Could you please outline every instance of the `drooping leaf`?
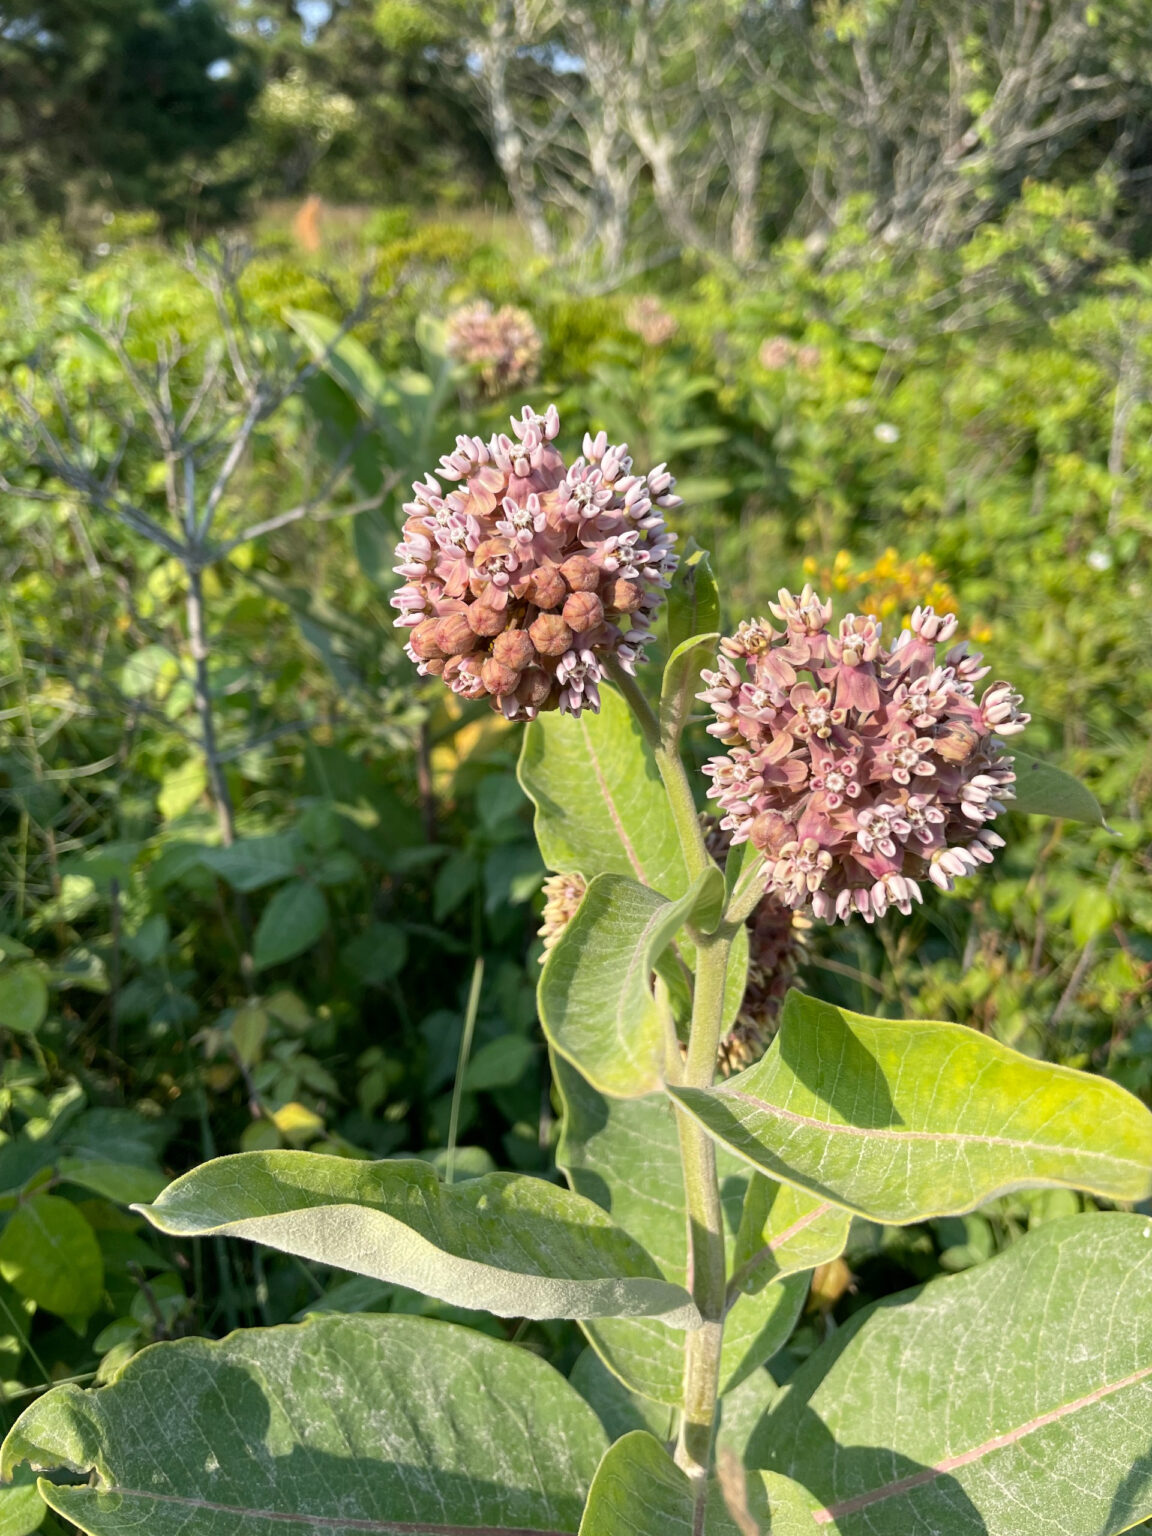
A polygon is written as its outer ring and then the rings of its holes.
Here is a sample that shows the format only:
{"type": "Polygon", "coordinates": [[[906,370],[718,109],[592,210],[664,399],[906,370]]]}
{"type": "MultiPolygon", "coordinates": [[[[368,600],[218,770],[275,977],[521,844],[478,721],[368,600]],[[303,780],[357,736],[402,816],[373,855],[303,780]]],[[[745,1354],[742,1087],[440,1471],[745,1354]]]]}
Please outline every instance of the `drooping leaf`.
{"type": "Polygon", "coordinates": [[[816,1530],[812,1513],[820,1507],[802,1487],[778,1475],[725,1466],[722,1476],[710,1482],[703,1524],[697,1524],[693,1486],[686,1474],[677,1467],[660,1443],[648,1432],[634,1430],[607,1450],[591,1486],[579,1536],[746,1536],[751,1529],[763,1536],[808,1536],[816,1530]]]}
{"type": "Polygon", "coordinates": [[[29,1536],[41,1526],[48,1513],[36,1487],[36,1477],[29,1467],[19,1469],[12,1485],[0,1486],[0,1536],[29,1536]]]}
{"type": "Polygon", "coordinates": [[[48,990],[45,978],[40,968],[33,963],[19,963],[0,972],[0,1027],[19,1033],[34,1034],[46,1017],[48,1006],[48,990]]]}
{"type": "Polygon", "coordinates": [[[538,1178],[499,1172],[445,1187],[431,1165],[414,1159],[368,1162],[302,1151],[253,1151],[212,1160],[174,1181],[153,1205],[138,1207],[158,1229],[177,1236],[227,1235],[244,1238],[306,1258],[414,1289],[449,1303],[512,1317],[559,1318],[655,1314],[682,1328],[699,1320],[685,1289],[662,1279],[654,1259],[595,1204],[538,1178]]]}
{"type": "Polygon", "coordinates": [[[592,1411],[556,1371],[531,1353],[450,1323],[399,1315],[326,1316],[289,1326],[233,1333],[223,1341],[189,1339],[152,1346],[134,1357],[111,1385],[90,1393],[71,1385],[55,1388],[26,1410],[5,1441],[0,1470],[7,1474],[26,1459],[41,1467],[95,1471],[90,1487],[39,1483],[46,1504],[93,1536],[261,1536],[291,1530],[334,1536],[411,1531],[452,1536],[460,1532],[573,1534],[606,1438],[592,1411]]]}
{"type": "Polygon", "coordinates": [[[543,860],[552,871],[581,874],[589,881],[598,874],[611,873],[627,877],[672,900],[684,895],[690,881],[653,755],[627,705],[614,689],[602,691],[600,714],[583,713],[576,721],[553,712],[541,715],[525,729],[518,771],[521,785],[535,806],[535,832],[543,860]]]}
{"type": "Polygon", "coordinates": [[[50,1312],[69,1318],[87,1318],[101,1304],[103,1287],[103,1261],[94,1232],[74,1203],[52,1194],[35,1194],[21,1201],[0,1233],[0,1277],[23,1297],[50,1312]]]}
{"type": "Polygon", "coordinates": [[[1034,1060],[964,1026],[945,1023],[872,1019],[791,991],[784,1007],[781,1030],[763,1061],[716,1089],[668,1088],[716,1140],[763,1172],[879,1221],[902,1223],[970,1209],[999,1193],[1045,1185],[1082,1189],[1117,1200],[1139,1200],[1152,1189],[1152,1113],[1137,1099],[1109,1080],[1034,1060]]]}
{"type": "Polygon", "coordinates": [[[684,550],[673,579],[667,601],[668,640],[670,653],[691,637],[719,631],[720,609],[718,588],[711,568],[709,551],[696,546],[691,538],[684,550]]]}
{"type": "Polygon", "coordinates": [[[1032,1536],[1052,1530],[1067,1536],[1113,1536],[1152,1514],[1152,1226],[1144,1216],[1095,1212],[1046,1223],[985,1264],[876,1304],[853,1317],[803,1365],[754,1435],[748,1452],[755,1463],[802,1481],[830,1512],[843,1536],[930,1532],[937,1536],[1032,1536]]]}
{"type": "Polygon", "coordinates": [[[538,997],[541,1022],[552,1045],[602,1092],[627,1098],[652,1092],[661,1083],[670,1032],[653,996],[650,980],[657,959],[698,906],[723,896],[723,882],[718,869],[708,869],[683,897],[673,903],[638,883],[611,873],[593,879],[576,913],[549,954],[539,982],[538,997]]]}
{"type": "Polygon", "coordinates": [[[261,970],[295,957],[311,947],[326,929],[329,921],[328,907],[323,893],[315,883],[307,879],[294,879],[276,890],[261,915],[253,940],[253,968],[261,970]]]}
{"type": "Polygon", "coordinates": [[[1101,808],[1092,792],[1076,778],[1054,766],[1009,746],[1016,775],[1015,798],[1010,808],[1018,811],[1067,819],[1099,826],[1106,826],[1101,808]]]}
{"type": "MultiPolygon", "coordinates": [[[[688,1275],[687,1224],[674,1109],[664,1095],[625,1100],[603,1098],[564,1060],[554,1057],[553,1066],[564,1109],[557,1161],[574,1189],[602,1207],[654,1257],[665,1279],[683,1285],[688,1275]]],[[[581,1326],[604,1363],[633,1391],[656,1402],[678,1404],[681,1398],[684,1336],[655,1318],[586,1320],[581,1326]]],[[[807,1290],[807,1276],[797,1275],[737,1298],[726,1319],[721,1366],[721,1392],[729,1392],[787,1342],[807,1290]]],[[[717,1162],[726,1221],[726,1244],[730,1261],[748,1179],[747,1168],[719,1147],[717,1162]]]]}

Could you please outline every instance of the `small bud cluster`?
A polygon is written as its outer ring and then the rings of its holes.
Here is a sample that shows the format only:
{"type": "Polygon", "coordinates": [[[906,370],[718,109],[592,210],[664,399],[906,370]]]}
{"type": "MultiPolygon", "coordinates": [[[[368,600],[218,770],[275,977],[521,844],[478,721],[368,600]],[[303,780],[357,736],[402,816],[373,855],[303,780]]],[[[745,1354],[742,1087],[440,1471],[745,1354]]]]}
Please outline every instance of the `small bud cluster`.
{"type": "MultiPolygon", "coordinates": [[[[805,915],[783,905],[773,892],[766,893],[747,920],[749,957],[746,987],[735,1022],[720,1042],[717,1066],[725,1078],[746,1068],[761,1058],[775,1033],[783,1003],[804,953],[805,939],[812,923],[805,915]]],[[[715,817],[707,815],[701,817],[708,851],[723,869],[733,835],[720,827],[715,817]]]]}
{"type": "Polygon", "coordinates": [[[506,305],[495,311],[489,301],[481,300],[456,309],[448,316],[446,342],[449,356],[474,370],[485,395],[498,398],[519,387],[534,381],[537,375],[542,347],[540,337],[530,314],[522,308],[506,305]]]}
{"type": "Polygon", "coordinates": [[[579,907],[587,888],[587,883],[580,873],[559,873],[546,879],[542,887],[545,899],[542,924],[538,933],[543,942],[543,953],[540,957],[541,965],[555,945],[579,907]]]}
{"type": "Polygon", "coordinates": [[[699,695],[717,715],[709,729],[729,750],[704,766],[712,781],[709,794],[725,811],[721,824],[738,843],[749,839],[766,856],[767,888],[787,908],[807,908],[828,923],[858,913],[869,923],[892,906],[906,914],[922,896],[918,881],[924,876],[943,889],[990,860],[1003,841],[988,825],[1012,796],[1015,775],[999,741],[1027,725],[1020,697],[1007,682],[995,682],[976,699],[976,684],[990,670],[961,643],[937,657],[937,645],[952,640],[957,620],[919,607],[890,650],[884,649],[876,617],[849,615],[829,634],[830,608],[806,586],[798,598],[784,589],[770,611],[784,627],[779,632],[763,619],[746,622],[722,644],[717,671],[703,673],[708,689],[699,695]]]}
{"type": "Polygon", "coordinates": [[[598,711],[603,662],[610,654],[631,673],[651,638],[650,627],[676,565],[675,534],[665,528],[664,511],[680,504],[663,464],[645,475],[634,474],[626,445],[610,446],[604,433],[584,438],[584,455],[568,466],[554,445],[561,424],[555,405],[542,417],[527,407],[512,422],[514,438],[499,433],[486,443],[478,437],[457,437],[455,450],[440,460],[441,478],[457,483],[449,492],[431,475],[415,485],[395,570],[407,579],[391,600],[401,613],[395,624],[410,630],[406,650],[421,674],[440,676],[453,691],[471,700],[485,697],[510,720],[525,721],[550,708],[578,716],[583,708],[598,711]]]}

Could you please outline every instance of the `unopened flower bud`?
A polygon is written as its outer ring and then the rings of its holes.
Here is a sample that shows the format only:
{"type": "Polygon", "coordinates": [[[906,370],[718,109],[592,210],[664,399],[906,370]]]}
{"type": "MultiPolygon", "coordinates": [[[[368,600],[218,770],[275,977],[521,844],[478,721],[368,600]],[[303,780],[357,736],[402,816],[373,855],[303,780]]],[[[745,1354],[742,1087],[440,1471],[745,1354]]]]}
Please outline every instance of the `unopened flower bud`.
{"type": "Polygon", "coordinates": [[[525,630],[505,630],[495,637],[492,646],[492,656],[501,663],[518,671],[522,670],[534,660],[536,653],[530,637],[525,630]]]}
{"type": "Polygon", "coordinates": [[[561,615],[550,613],[541,613],[529,628],[530,637],[537,651],[543,656],[560,656],[571,647],[574,633],[561,615]]]}
{"type": "Polygon", "coordinates": [[[594,628],[603,621],[604,609],[599,597],[592,591],[574,591],[565,602],[562,612],[563,618],[571,630],[581,633],[594,628]]]}
{"type": "Polygon", "coordinates": [[[589,557],[582,555],[573,555],[560,566],[560,571],[572,592],[595,592],[603,573],[589,557]]]}
{"type": "Polygon", "coordinates": [[[543,963],[549,951],[554,947],[581,903],[587,887],[584,877],[578,873],[553,875],[544,881],[543,890],[545,901],[542,925],[538,934],[543,940],[544,953],[539,959],[543,963]]]}
{"type": "Polygon", "coordinates": [[[542,566],[534,573],[530,584],[529,593],[532,602],[542,610],[557,609],[565,599],[568,589],[564,579],[554,567],[542,566]]]}
{"type": "Polygon", "coordinates": [[[442,621],[435,618],[429,618],[422,621],[411,630],[408,642],[413,652],[422,660],[443,659],[442,653],[435,639],[435,634],[438,626],[442,621]]]}
{"type": "Polygon", "coordinates": [[[539,667],[529,667],[521,675],[516,691],[516,697],[524,705],[538,708],[547,700],[552,690],[553,680],[545,670],[539,667]]]}
{"type": "Polygon", "coordinates": [[[508,620],[507,607],[497,608],[481,599],[470,605],[467,611],[467,620],[475,635],[486,638],[497,635],[506,628],[508,620]]]}
{"type": "Polygon", "coordinates": [[[606,608],[622,613],[632,613],[640,607],[644,594],[641,584],[637,581],[617,577],[611,584],[603,595],[606,608]]]}
{"type": "Polygon", "coordinates": [[[445,656],[452,657],[466,654],[475,648],[476,636],[465,613],[453,612],[438,621],[434,634],[436,644],[445,656]]]}
{"type": "Polygon", "coordinates": [[[490,656],[484,661],[481,671],[482,680],[488,693],[497,696],[509,695],[515,692],[520,680],[520,674],[518,670],[503,663],[490,656]]]}

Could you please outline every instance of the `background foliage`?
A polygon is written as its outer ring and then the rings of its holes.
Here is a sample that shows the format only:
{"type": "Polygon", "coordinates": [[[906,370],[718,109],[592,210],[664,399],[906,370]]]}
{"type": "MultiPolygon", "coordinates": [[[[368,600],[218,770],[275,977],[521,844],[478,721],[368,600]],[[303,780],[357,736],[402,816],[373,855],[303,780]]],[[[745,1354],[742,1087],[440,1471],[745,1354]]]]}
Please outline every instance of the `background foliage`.
{"type": "MultiPolygon", "coordinates": [[[[429,1311],[520,1342],[570,1371],[581,1349],[573,1324],[506,1322],[220,1238],[163,1238],[126,1210],[212,1154],[306,1146],[348,1158],[425,1154],[464,1173],[554,1170],[558,1111],[535,1014],[540,863],[514,767],[520,735],[416,679],[390,627],[391,556],[404,480],[432,466],[457,431],[491,432],[525,399],[558,401],[568,442],[600,427],[681,476],[680,534],[711,548],[730,624],[805,578],[895,629],[918,601],[953,611],[1035,715],[1025,746],[1082,776],[1104,806],[1106,829],[1015,817],[998,873],[889,923],[812,934],[799,976],[806,991],[867,1014],[959,1020],[1033,1055],[1103,1072],[1146,1098],[1152,1090],[1149,698],[1152,694],[1152,272],[1148,250],[1148,6],[854,3],[778,9],[453,3],[172,5],[142,0],[78,7],[45,0],[1,9],[0,394],[5,511],[0,533],[0,1375],[10,1414],[54,1378],[104,1379],[147,1341],[332,1311],[429,1311]],[[190,631],[191,564],[166,450],[141,399],[163,376],[179,416],[199,400],[192,459],[234,440],[247,416],[245,377],[294,381],[245,439],[201,565],[203,644],[190,631]],[[444,319],[476,297],[527,309],[544,343],[537,383],[503,401],[444,355],[444,319]],[[204,754],[205,701],[217,743],[204,754]]],[[[1058,1191],[907,1229],[856,1223],[845,1258],[819,1272],[800,1326],[770,1368],[782,1380],[826,1332],[873,1297],[981,1262],[1029,1226],[1082,1207],[1058,1191]]]]}

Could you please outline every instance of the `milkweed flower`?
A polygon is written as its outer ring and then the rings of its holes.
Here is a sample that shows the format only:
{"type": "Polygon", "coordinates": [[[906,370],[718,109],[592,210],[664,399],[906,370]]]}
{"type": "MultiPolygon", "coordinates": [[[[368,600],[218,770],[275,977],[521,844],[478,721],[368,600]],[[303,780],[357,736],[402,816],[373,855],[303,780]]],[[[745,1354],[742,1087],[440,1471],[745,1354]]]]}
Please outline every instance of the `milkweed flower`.
{"type": "Polygon", "coordinates": [[[422,675],[439,675],[454,692],[472,700],[485,697],[510,720],[529,721],[544,709],[574,714],[599,708],[599,685],[608,656],[632,673],[652,638],[650,628],[676,565],[675,536],[665,525],[665,512],[681,504],[664,464],[642,475],[634,473],[626,444],[610,445],[604,433],[584,436],[584,454],[568,465],[555,445],[561,421],[554,404],[541,416],[528,407],[512,420],[513,436],[457,437],[455,451],[441,458],[438,474],[415,483],[394,568],[406,580],[390,601],[400,612],[395,624],[409,631],[406,650],[422,675]]]}
{"type": "Polygon", "coordinates": [[[717,717],[707,730],[728,748],[703,768],[712,781],[708,793],[724,811],[720,824],[736,844],[748,840],[766,856],[766,889],[788,908],[806,908],[828,923],[858,913],[871,923],[891,906],[906,914],[922,899],[921,878],[944,889],[988,861],[1004,842],[989,826],[1014,794],[1012,760],[1000,740],[1022,731],[1030,717],[1020,711],[1021,697],[1008,682],[995,682],[977,697],[977,685],[989,669],[961,643],[937,655],[954,637],[957,619],[919,606],[889,651],[883,646],[879,619],[849,614],[830,632],[832,608],[806,586],[798,597],[783,589],[770,609],[781,630],[762,618],[742,624],[720,647],[717,670],[704,672],[704,699],[717,717]]]}
{"type": "Polygon", "coordinates": [[[545,900],[538,936],[543,940],[543,952],[539,959],[542,965],[574,916],[587,890],[587,883],[582,875],[577,872],[567,873],[562,872],[548,877],[542,887],[545,900]]]}
{"type": "Polygon", "coordinates": [[[535,380],[542,350],[541,339],[531,315],[521,308],[507,304],[496,311],[486,299],[456,308],[448,315],[446,330],[446,345],[449,356],[475,370],[486,396],[497,397],[535,380]]]}

